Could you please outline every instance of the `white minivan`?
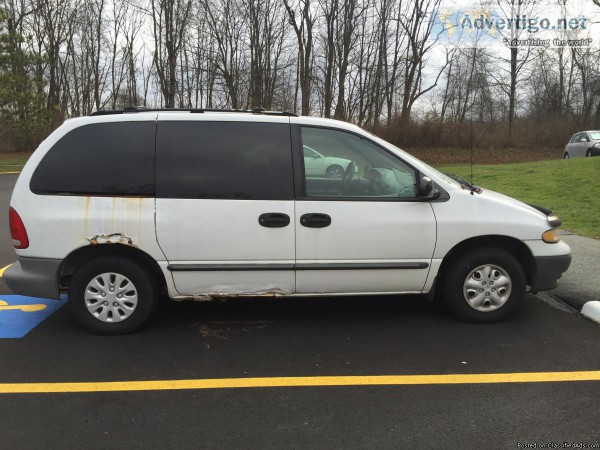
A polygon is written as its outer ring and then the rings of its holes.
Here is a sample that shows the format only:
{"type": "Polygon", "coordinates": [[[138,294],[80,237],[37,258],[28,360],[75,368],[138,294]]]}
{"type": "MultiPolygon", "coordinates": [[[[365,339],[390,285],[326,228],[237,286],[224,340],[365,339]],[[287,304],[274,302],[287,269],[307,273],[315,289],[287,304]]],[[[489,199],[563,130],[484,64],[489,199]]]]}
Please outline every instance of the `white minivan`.
{"type": "Polygon", "coordinates": [[[18,260],[3,275],[8,286],[18,294],[56,299],[66,291],[73,314],[87,328],[97,333],[116,334],[133,331],[149,319],[164,291],[174,300],[253,296],[302,296],[399,294],[428,294],[443,301],[454,314],[465,320],[483,322],[503,320],[517,309],[529,285],[531,292],[552,289],[571,261],[570,249],[556,231],[561,221],[545,208],[529,205],[443,174],[392,145],[346,122],[269,111],[157,110],[130,108],[68,120],[42,143],[24,167],[15,186],[10,207],[10,229],[18,260]],[[306,146],[323,156],[350,161],[341,176],[307,175],[303,150],[306,146]]]}

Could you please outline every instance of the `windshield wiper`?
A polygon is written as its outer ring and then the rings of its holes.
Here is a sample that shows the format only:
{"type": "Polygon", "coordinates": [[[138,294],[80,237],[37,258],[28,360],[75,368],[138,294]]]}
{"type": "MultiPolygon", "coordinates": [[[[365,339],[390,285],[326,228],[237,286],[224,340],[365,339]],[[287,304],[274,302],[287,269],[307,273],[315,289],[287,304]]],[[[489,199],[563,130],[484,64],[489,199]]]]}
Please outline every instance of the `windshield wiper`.
{"type": "Polygon", "coordinates": [[[470,190],[472,196],[474,192],[475,192],[479,194],[483,191],[480,187],[475,186],[468,182],[464,179],[455,175],[449,175],[450,177],[460,183],[463,188],[466,188],[470,190]]]}

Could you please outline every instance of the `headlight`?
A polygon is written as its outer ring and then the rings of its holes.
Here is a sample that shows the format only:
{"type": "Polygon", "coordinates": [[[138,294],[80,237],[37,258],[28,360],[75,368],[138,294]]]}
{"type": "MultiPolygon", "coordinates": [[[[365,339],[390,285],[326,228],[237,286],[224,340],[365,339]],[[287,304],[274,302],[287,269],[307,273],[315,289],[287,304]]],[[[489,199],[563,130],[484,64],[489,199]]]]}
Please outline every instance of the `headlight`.
{"type": "Polygon", "coordinates": [[[547,243],[556,243],[560,241],[561,240],[559,230],[555,228],[554,228],[547,231],[542,234],[542,240],[547,243]]]}

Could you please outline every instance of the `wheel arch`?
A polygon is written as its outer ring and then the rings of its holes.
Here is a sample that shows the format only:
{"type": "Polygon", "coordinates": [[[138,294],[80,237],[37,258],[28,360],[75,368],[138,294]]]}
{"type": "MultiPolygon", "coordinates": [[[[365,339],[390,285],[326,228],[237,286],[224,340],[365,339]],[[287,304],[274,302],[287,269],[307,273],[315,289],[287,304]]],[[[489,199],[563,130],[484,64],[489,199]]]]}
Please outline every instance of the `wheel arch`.
{"type": "Polygon", "coordinates": [[[445,270],[452,261],[461,255],[479,248],[490,247],[508,251],[519,261],[525,273],[527,285],[531,285],[533,279],[535,266],[533,256],[529,248],[520,240],[512,237],[500,235],[488,235],[474,237],[460,242],[453,247],[444,257],[438,273],[440,279],[444,276],[445,270]]]}
{"type": "Polygon", "coordinates": [[[166,291],[166,281],[163,273],[155,259],[145,252],[137,248],[127,245],[115,243],[106,243],[81,247],[71,252],[64,260],[61,266],[59,274],[59,285],[61,290],[68,288],[72,276],[80,266],[95,258],[105,256],[120,257],[132,260],[143,266],[152,274],[156,275],[161,291],[166,291]]]}

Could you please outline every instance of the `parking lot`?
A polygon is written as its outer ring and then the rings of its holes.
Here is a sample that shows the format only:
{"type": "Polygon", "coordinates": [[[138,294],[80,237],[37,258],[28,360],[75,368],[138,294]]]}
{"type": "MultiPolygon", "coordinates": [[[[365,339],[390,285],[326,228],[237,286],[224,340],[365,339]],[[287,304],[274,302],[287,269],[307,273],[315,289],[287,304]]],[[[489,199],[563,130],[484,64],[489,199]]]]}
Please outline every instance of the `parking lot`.
{"type": "MultiPolygon", "coordinates": [[[[600,326],[563,304],[548,302],[528,293],[520,314],[508,322],[484,325],[463,323],[419,297],[374,297],[232,300],[223,302],[162,304],[155,320],[133,335],[111,337],[91,335],[73,320],[63,302],[49,315],[49,306],[38,310],[0,308],[0,320],[34,327],[21,338],[0,338],[0,447],[129,448],[197,447],[208,448],[389,448],[413,445],[425,447],[514,447],[535,443],[600,445],[600,326]]],[[[0,223],[0,268],[15,261],[5,213],[0,223]]],[[[16,175],[0,175],[0,211],[6,212],[16,175]]],[[[13,307],[17,300],[0,280],[0,300],[13,307]]]]}

